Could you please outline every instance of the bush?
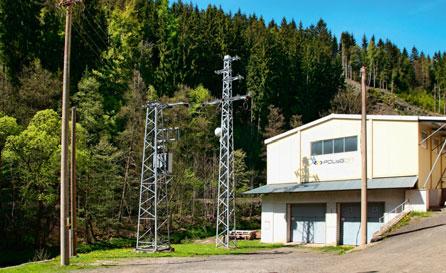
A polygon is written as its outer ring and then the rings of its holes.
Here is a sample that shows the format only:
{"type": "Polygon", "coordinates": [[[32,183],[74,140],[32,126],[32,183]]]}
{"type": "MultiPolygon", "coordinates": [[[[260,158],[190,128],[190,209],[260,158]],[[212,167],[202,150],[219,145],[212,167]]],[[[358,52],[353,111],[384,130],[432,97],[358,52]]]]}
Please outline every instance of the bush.
{"type": "Polygon", "coordinates": [[[175,244],[180,243],[186,242],[192,240],[200,239],[210,237],[215,235],[215,227],[207,226],[204,226],[200,227],[193,227],[185,228],[181,230],[173,232],[171,236],[171,243],[175,244]]]}
{"type": "Polygon", "coordinates": [[[95,243],[91,244],[80,243],[78,246],[78,253],[86,253],[98,250],[105,250],[109,249],[126,248],[133,247],[137,244],[135,239],[127,238],[110,238],[109,240],[103,241],[99,241],[95,243]]]}
{"type": "MultiPolygon", "coordinates": [[[[410,103],[431,111],[434,109],[435,101],[432,95],[427,92],[426,90],[420,89],[415,89],[417,90],[413,90],[405,92],[400,93],[397,95],[410,103]]],[[[439,108],[443,109],[444,105],[444,104],[443,100],[439,108]]]]}

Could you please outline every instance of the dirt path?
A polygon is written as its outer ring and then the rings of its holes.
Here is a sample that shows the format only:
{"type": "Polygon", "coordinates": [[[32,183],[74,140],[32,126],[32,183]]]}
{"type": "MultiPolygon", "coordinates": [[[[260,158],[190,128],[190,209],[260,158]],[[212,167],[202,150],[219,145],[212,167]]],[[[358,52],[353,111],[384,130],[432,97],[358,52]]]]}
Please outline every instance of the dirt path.
{"type": "Polygon", "coordinates": [[[257,273],[278,272],[365,272],[446,272],[446,213],[438,213],[432,217],[415,221],[404,228],[403,232],[375,244],[361,251],[356,251],[341,256],[332,254],[326,254],[302,248],[284,248],[252,254],[199,257],[175,258],[138,259],[109,262],[109,267],[81,272],[97,273],[102,272],[114,273],[123,272],[135,273],[144,272],[195,272],[220,272],[224,273],[235,272],[253,272],[257,273]]]}

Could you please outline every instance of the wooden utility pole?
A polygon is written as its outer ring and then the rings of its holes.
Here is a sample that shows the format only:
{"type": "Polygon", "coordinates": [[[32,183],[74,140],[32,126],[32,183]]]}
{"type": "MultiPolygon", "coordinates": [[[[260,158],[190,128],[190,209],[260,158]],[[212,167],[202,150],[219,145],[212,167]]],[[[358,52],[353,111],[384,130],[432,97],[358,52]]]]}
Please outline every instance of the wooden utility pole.
{"type": "Polygon", "coordinates": [[[365,246],[367,243],[367,116],[366,112],[367,110],[367,104],[366,81],[366,69],[364,65],[361,69],[361,78],[362,76],[361,85],[362,104],[361,127],[361,146],[362,168],[362,172],[361,195],[361,246],[365,246]]]}
{"type": "Polygon", "coordinates": [[[64,57],[63,76],[62,107],[62,119],[61,142],[61,167],[60,180],[61,184],[60,189],[60,254],[61,258],[60,261],[61,265],[69,265],[69,243],[68,238],[69,234],[68,230],[69,226],[68,207],[69,174],[68,167],[68,112],[70,88],[70,66],[71,44],[72,7],[72,5],[78,0],[65,0],[60,3],[66,10],[64,57]]]}
{"type": "Polygon", "coordinates": [[[71,218],[70,225],[70,256],[77,256],[77,223],[76,200],[77,195],[76,192],[76,107],[72,107],[72,113],[71,120],[72,124],[71,133],[71,159],[70,164],[71,162],[70,175],[70,203],[71,201],[70,210],[70,214],[71,218]]]}

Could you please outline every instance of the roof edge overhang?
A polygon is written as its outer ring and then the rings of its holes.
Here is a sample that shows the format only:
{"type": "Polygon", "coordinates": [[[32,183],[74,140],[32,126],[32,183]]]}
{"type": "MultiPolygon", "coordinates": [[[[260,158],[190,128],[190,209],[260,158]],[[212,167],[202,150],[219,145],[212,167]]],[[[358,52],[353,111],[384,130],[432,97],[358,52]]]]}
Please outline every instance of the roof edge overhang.
{"type": "MultiPolygon", "coordinates": [[[[258,194],[281,193],[313,192],[336,191],[361,190],[361,179],[354,179],[352,180],[329,181],[319,182],[291,183],[269,184],[244,192],[244,194],[258,194]]],[[[399,177],[391,177],[368,179],[368,189],[372,190],[375,189],[408,189],[413,188],[418,180],[418,176],[403,176],[399,177]]]]}

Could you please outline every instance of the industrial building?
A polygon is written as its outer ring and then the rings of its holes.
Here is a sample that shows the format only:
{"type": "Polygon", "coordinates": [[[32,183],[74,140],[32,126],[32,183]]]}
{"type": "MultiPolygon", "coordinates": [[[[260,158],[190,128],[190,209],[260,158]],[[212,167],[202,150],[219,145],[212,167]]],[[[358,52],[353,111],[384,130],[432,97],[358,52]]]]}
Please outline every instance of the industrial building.
{"type": "MultiPolygon", "coordinates": [[[[262,194],[261,234],[262,242],[271,243],[285,243],[289,242],[334,245],[340,244],[351,245],[358,245],[360,241],[360,202],[361,170],[360,135],[361,119],[360,115],[350,115],[332,114],[325,117],[265,140],[267,151],[267,184],[246,192],[246,194],[262,194]]],[[[368,203],[368,241],[381,226],[400,214],[402,210],[424,211],[444,204],[446,183],[443,178],[446,167],[446,157],[443,150],[446,138],[446,117],[419,116],[367,115],[368,203]]]]}

